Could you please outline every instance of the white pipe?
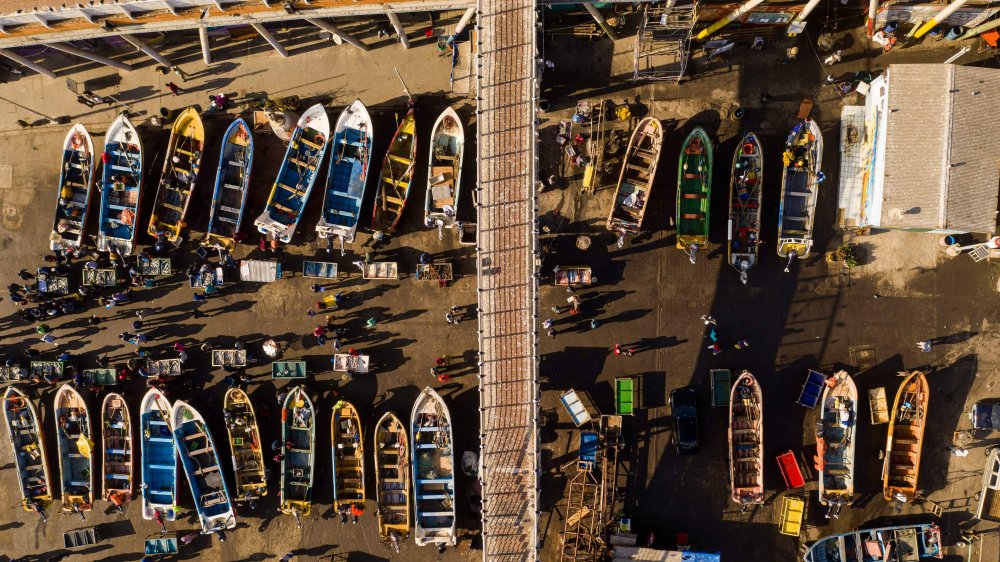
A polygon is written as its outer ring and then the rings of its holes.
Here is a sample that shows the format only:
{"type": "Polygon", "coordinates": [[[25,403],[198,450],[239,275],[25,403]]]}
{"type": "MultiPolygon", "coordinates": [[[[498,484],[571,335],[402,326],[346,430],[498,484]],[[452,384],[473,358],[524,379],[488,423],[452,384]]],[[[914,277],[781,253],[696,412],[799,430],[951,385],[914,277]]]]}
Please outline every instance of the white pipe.
{"type": "Polygon", "coordinates": [[[765,0],[750,0],[729,14],[705,28],[697,36],[697,40],[702,40],[731,22],[745,14],[763,2],[765,0]]]}
{"type": "Polygon", "coordinates": [[[476,12],[476,8],[474,6],[469,8],[463,15],[456,26],[453,34],[456,35],[460,34],[465,28],[469,24],[476,12]]]}
{"type": "Polygon", "coordinates": [[[879,0],[870,0],[869,3],[868,18],[866,24],[867,36],[870,38],[874,35],[874,27],[878,8],[879,0]]]}
{"type": "Polygon", "coordinates": [[[920,38],[939,24],[942,23],[956,11],[965,4],[969,0],[955,0],[927,22],[916,31],[914,38],[920,38]]]}
{"type": "Polygon", "coordinates": [[[51,79],[56,79],[57,77],[55,73],[48,69],[38,65],[31,61],[7,49],[0,49],[0,55],[7,58],[16,63],[32,70],[51,79]]]}
{"type": "Polygon", "coordinates": [[[282,57],[287,57],[289,56],[287,52],[284,48],[278,41],[274,35],[269,32],[263,24],[257,23],[250,24],[282,57]]]}
{"type": "Polygon", "coordinates": [[[348,43],[364,51],[369,51],[370,47],[364,43],[325,20],[317,18],[307,18],[306,21],[326,31],[348,43]]]}
{"type": "Polygon", "coordinates": [[[104,57],[100,55],[79,49],[70,45],[61,43],[50,43],[45,46],[47,46],[66,53],[125,71],[131,71],[132,67],[130,65],[104,57]]]}
{"type": "Polygon", "coordinates": [[[410,45],[407,35],[397,15],[392,12],[388,12],[387,15],[397,34],[404,48],[409,49],[410,45]]]}
{"type": "Polygon", "coordinates": [[[804,30],[807,18],[820,2],[822,0],[809,0],[809,1],[800,12],[789,24],[787,34],[791,36],[797,35],[804,30]]]}
{"type": "Polygon", "coordinates": [[[172,62],[150,47],[134,35],[126,34],[119,36],[131,44],[137,49],[155,60],[161,64],[169,68],[173,66],[172,62]]]}
{"type": "Polygon", "coordinates": [[[212,56],[211,56],[209,39],[207,31],[207,27],[202,26],[198,28],[199,33],[199,37],[203,58],[206,65],[212,64],[212,56]]]}
{"type": "MultiPolygon", "coordinates": [[[[607,23],[605,19],[598,9],[589,2],[585,2],[583,5],[603,31],[607,34],[610,39],[614,41],[619,40],[612,28],[607,23]]],[[[756,0],[761,1],[763,0],[756,0]]]]}

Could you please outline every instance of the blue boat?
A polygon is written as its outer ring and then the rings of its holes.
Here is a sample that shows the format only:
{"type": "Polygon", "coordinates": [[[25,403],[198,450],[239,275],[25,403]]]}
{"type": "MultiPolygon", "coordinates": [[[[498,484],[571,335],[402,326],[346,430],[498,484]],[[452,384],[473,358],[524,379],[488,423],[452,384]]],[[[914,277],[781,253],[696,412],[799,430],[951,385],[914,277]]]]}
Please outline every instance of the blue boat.
{"type": "Polygon", "coordinates": [[[411,416],[411,438],[415,525],[415,543],[420,546],[428,544],[456,545],[456,535],[453,438],[449,411],[441,396],[428,386],[416,399],[411,416]]]}
{"type": "Polygon", "coordinates": [[[204,245],[232,251],[235,247],[235,237],[239,229],[248,192],[254,149],[252,133],[244,119],[238,117],[227,129],[224,136],[216,178],[210,217],[204,245]]]}
{"type": "Polygon", "coordinates": [[[235,515],[227,485],[223,476],[216,447],[203,416],[187,403],[179,400],[172,405],[171,422],[175,444],[192,492],[203,534],[234,528],[236,524],[235,515]]]}
{"type": "Polygon", "coordinates": [[[60,175],[56,214],[50,241],[50,250],[79,248],[82,242],[89,204],[91,187],[94,179],[94,147],[92,139],[83,124],[78,123],[72,127],[65,138],[60,175]]]}
{"type": "Polygon", "coordinates": [[[315,410],[303,386],[296,386],[289,391],[282,408],[282,442],[292,445],[286,448],[281,464],[280,499],[280,512],[295,516],[297,526],[301,527],[301,517],[309,515],[311,511],[313,482],[315,463],[315,410]]]}
{"type": "Polygon", "coordinates": [[[329,168],[322,216],[315,229],[322,238],[338,237],[343,255],[345,244],[353,242],[359,222],[361,206],[366,186],[370,165],[373,127],[369,113],[363,103],[358,99],[345,109],[338,118],[334,131],[333,146],[329,168]]]}
{"type": "Polygon", "coordinates": [[[141,433],[141,469],[143,518],[149,520],[154,519],[155,512],[159,511],[164,520],[175,521],[175,514],[177,476],[174,439],[169,428],[169,420],[171,409],[170,403],[158,389],[152,388],[145,395],[140,405],[141,433]]]}
{"type": "Polygon", "coordinates": [[[942,558],[940,527],[934,524],[909,525],[857,530],[845,533],[827,536],[814,543],[804,556],[804,562],[839,562],[848,560],[858,562],[879,562],[888,560],[889,550],[893,552],[892,560],[909,561],[932,558],[942,558]]]}
{"type": "Polygon", "coordinates": [[[310,193],[316,180],[319,168],[326,152],[330,135],[330,126],[329,119],[322,105],[318,104],[311,107],[301,116],[293,133],[264,211],[254,222],[259,232],[284,243],[289,243],[300,220],[310,193]]]}
{"type": "Polygon", "coordinates": [[[103,165],[100,187],[101,194],[100,219],[98,231],[97,248],[101,251],[109,251],[115,249],[123,254],[131,253],[135,241],[136,223],[143,181],[143,160],[141,140],[135,128],[123,113],[111,124],[106,135],[103,159],[108,160],[103,165]]]}

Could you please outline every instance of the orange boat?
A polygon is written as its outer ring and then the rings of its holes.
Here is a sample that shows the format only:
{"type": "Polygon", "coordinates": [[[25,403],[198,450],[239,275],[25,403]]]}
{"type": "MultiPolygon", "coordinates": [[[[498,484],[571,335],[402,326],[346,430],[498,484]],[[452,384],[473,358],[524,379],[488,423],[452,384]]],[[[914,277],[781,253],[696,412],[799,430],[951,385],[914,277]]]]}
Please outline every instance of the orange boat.
{"type": "Polygon", "coordinates": [[[905,502],[912,500],[916,493],[922,444],[926,421],[929,393],[929,388],[925,375],[918,371],[913,371],[902,383],[896,395],[889,427],[883,471],[883,495],[885,500],[905,502]]]}

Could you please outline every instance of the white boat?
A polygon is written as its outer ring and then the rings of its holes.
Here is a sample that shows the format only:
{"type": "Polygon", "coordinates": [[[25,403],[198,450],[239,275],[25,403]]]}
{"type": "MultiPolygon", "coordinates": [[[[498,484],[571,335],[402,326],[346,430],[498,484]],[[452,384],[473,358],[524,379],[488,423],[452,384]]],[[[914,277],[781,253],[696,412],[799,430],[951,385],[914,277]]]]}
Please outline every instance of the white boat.
{"type": "Polygon", "coordinates": [[[823,139],[821,131],[815,121],[810,119],[798,122],[787,138],[783,159],[784,165],[779,213],[779,226],[777,252],[780,257],[792,259],[803,259],[809,256],[813,243],[813,233],[819,186],[819,174],[821,170],[823,150],[823,139]]]}
{"type": "Polygon", "coordinates": [[[6,421],[21,490],[21,507],[28,512],[34,511],[43,512],[53,501],[49,468],[47,463],[45,443],[37,411],[30,399],[16,386],[9,386],[4,394],[3,413],[6,421]]]}
{"type": "Polygon", "coordinates": [[[70,129],[64,141],[58,190],[56,214],[50,239],[50,250],[79,248],[82,243],[89,208],[90,192],[93,184],[96,167],[94,163],[95,158],[93,141],[83,124],[77,123],[70,129]]]}
{"type": "Polygon", "coordinates": [[[323,238],[338,237],[343,255],[345,245],[353,242],[360,220],[360,213],[370,168],[373,133],[372,121],[364,104],[358,99],[342,111],[335,125],[332,153],[330,160],[322,215],[316,227],[319,236],[323,238]]]}
{"type": "Polygon", "coordinates": [[[59,388],[54,398],[54,416],[60,465],[60,477],[62,504],[61,513],[69,513],[91,511],[93,504],[94,477],[93,444],[89,412],[81,394],[68,382],[59,388]]]}
{"type": "Polygon", "coordinates": [[[104,152],[107,156],[107,162],[103,164],[101,180],[99,185],[101,197],[97,244],[98,251],[108,251],[113,248],[124,254],[130,254],[135,243],[137,218],[139,209],[143,182],[143,152],[141,139],[132,123],[122,113],[110,126],[105,136],[104,152]]]}
{"type": "Polygon", "coordinates": [[[428,386],[416,399],[411,416],[411,440],[413,457],[411,461],[413,476],[415,543],[420,546],[434,544],[455,546],[456,542],[456,501],[454,485],[454,458],[452,429],[449,411],[441,396],[428,386]]]}
{"type": "Polygon", "coordinates": [[[174,508],[176,501],[177,473],[174,440],[169,425],[171,405],[164,395],[156,388],[152,388],[145,395],[140,406],[141,431],[140,435],[142,495],[143,518],[149,520],[154,519],[155,512],[159,511],[165,520],[173,521],[177,517],[174,508]]]}
{"type": "Polygon", "coordinates": [[[217,449],[209,429],[202,415],[187,403],[178,399],[173,403],[171,414],[171,424],[176,447],[192,493],[203,534],[210,534],[217,531],[231,529],[237,526],[233,506],[226,482],[221,471],[221,465],[217,449]]]}
{"type": "Polygon", "coordinates": [[[819,478],[819,501],[824,505],[829,505],[832,516],[836,517],[842,505],[849,505],[853,502],[855,462],[855,430],[858,417],[858,392],[853,379],[844,371],[839,371],[828,380],[822,396],[820,416],[817,426],[817,455],[819,478]]]}
{"type": "Polygon", "coordinates": [[[976,516],[977,519],[995,522],[1000,522],[1000,449],[995,448],[989,453],[984,470],[980,498],[976,516]]]}
{"type": "Polygon", "coordinates": [[[465,135],[462,123],[458,115],[452,107],[447,107],[436,120],[432,129],[428,168],[428,180],[425,202],[425,224],[428,228],[439,227],[439,237],[444,227],[453,227],[457,219],[465,135]]]}

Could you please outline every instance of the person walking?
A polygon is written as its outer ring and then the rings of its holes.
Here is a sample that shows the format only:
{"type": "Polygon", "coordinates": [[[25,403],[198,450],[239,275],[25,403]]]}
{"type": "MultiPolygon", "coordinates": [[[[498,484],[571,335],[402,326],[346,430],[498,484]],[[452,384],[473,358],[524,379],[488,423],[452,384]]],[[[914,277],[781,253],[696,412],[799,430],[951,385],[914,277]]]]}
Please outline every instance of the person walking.
{"type": "Polygon", "coordinates": [[[164,85],[170,92],[176,96],[178,96],[183,93],[183,89],[177,86],[174,82],[169,82],[164,85]]]}
{"type": "Polygon", "coordinates": [[[553,320],[550,318],[545,320],[544,320],[542,325],[543,329],[548,330],[552,329],[552,328],[554,324],[553,320]]]}
{"type": "Polygon", "coordinates": [[[49,333],[51,330],[49,326],[45,324],[40,324],[40,325],[36,327],[36,331],[39,335],[43,336],[49,333]]]}
{"type": "Polygon", "coordinates": [[[597,329],[600,325],[600,322],[595,318],[590,321],[589,325],[591,330],[597,329]]]}
{"type": "Polygon", "coordinates": [[[733,346],[738,350],[745,350],[750,347],[750,343],[748,339],[744,338],[736,342],[733,346]]]}
{"type": "Polygon", "coordinates": [[[372,329],[376,327],[377,323],[376,319],[374,317],[370,317],[367,321],[366,323],[366,327],[372,329]]]}
{"type": "Polygon", "coordinates": [[[708,325],[712,325],[717,326],[717,321],[710,315],[703,315],[700,317],[706,326],[708,325]]]}
{"type": "Polygon", "coordinates": [[[458,322],[457,321],[454,314],[449,310],[446,314],[446,318],[445,316],[446,322],[450,325],[455,324],[458,322]]]}
{"type": "Polygon", "coordinates": [[[617,356],[621,355],[622,351],[621,346],[622,345],[615,343],[612,349],[613,353],[617,356]]]}
{"type": "Polygon", "coordinates": [[[708,348],[707,349],[711,351],[713,355],[713,356],[717,356],[722,351],[721,346],[718,342],[716,342],[706,347],[708,348]]]}
{"type": "Polygon", "coordinates": [[[293,552],[289,552],[280,558],[278,562],[289,562],[294,555],[294,553],[293,552]]]}
{"type": "Polygon", "coordinates": [[[628,357],[632,357],[636,351],[635,348],[629,348],[624,351],[624,354],[628,357]]]}
{"type": "Polygon", "coordinates": [[[101,319],[96,314],[91,316],[88,320],[89,325],[93,326],[97,326],[101,323],[101,319]]]}
{"type": "Polygon", "coordinates": [[[932,348],[932,344],[931,344],[930,340],[923,340],[925,341],[920,341],[916,344],[918,348],[921,352],[931,352],[932,348]]]}
{"type": "Polygon", "coordinates": [[[171,71],[178,76],[185,82],[188,78],[187,73],[178,66],[174,65],[170,67],[171,71]]]}
{"type": "Polygon", "coordinates": [[[50,333],[46,333],[41,337],[41,341],[52,345],[58,347],[58,345],[55,340],[55,337],[50,333]]]}
{"type": "Polygon", "coordinates": [[[207,295],[203,293],[195,293],[193,297],[193,300],[200,305],[206,303],[208,299],[207,295]]]}

